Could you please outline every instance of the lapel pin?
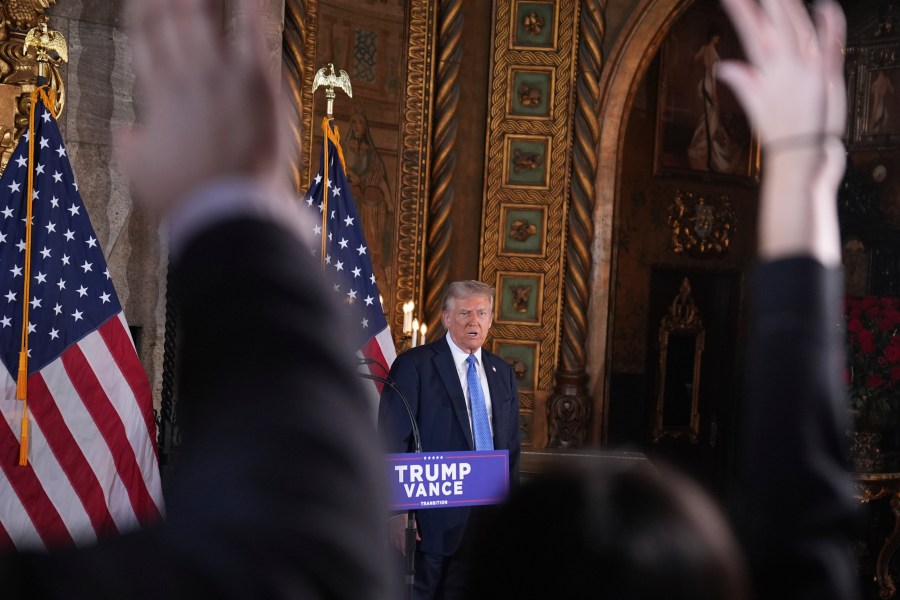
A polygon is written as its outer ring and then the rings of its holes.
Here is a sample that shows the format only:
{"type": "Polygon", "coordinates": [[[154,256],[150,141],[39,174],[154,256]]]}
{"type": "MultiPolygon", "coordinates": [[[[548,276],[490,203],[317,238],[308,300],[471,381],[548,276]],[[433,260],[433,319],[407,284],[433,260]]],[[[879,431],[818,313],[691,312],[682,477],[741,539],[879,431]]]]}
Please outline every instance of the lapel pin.
{"type": "Polygon", "coordinates": [[[497,373],[496,372],[496,368],[497,367],[493,366],[492,367],[493,372],[497,373]]]}

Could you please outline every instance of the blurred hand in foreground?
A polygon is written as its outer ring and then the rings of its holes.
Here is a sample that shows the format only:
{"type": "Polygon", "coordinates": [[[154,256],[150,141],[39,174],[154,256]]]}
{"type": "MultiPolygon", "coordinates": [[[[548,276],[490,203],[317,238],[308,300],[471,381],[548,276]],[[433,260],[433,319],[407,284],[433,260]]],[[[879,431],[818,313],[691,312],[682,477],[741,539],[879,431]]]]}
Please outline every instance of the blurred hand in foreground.
{"type": "Polygon", "coordinates": [[[279,131],[280,110],[275,83],[269,74],[267,56],[256,7],[245,8],[232,36],[227,40],[222,26],[223,0],[142,0],[130,2],[130,17],[135,73],[143,92],[139,125],[119,136],[117,145],[123,170],[130,181],[138,203],[148,210],[164,215],[196,189],[206,183],[224,177],[250,178],[269,186],[286,180],[279,173],[286,163],[279,131]]]}

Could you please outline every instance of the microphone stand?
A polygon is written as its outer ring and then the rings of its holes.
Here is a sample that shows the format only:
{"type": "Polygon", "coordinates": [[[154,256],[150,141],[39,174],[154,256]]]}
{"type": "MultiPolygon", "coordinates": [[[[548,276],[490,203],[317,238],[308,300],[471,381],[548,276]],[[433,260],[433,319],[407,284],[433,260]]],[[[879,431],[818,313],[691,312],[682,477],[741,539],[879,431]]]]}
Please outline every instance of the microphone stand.
{"type": "MultiPolygon", "coordinates": [[[[405,548],[406,570],[405,583],[407,590],[407,599],[412,600],[414,591],[415,569],[415,552],[416,540],[415,511],[411,509],[407,511],[407,525],[405,531],[405,548]]],[[[422,453],[422,443],[417,423],[410,404],[396,383],[390,379],[389,374],[385,377],[380,377],[370,373],[358,372],[360,377],[381,383],[388,386],[401,400],[406,410],[412,430],[415,453],[422,453]]],[[[359,365],[375,364],[385,370],[384,366],[372,359],[362,358],[359,365]]]]}

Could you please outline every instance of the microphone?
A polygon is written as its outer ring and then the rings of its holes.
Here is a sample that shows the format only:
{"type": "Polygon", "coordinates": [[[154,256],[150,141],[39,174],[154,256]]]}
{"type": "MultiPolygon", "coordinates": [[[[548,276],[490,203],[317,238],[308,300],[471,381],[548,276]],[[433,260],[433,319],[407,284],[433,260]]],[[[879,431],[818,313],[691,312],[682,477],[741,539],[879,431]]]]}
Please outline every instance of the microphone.
{"type": "Polygon", "coordinates": [[[377,365],[384,375],[385,377],[389,377],[389,372],[385,365],[381,362],[377,360],[371,358],[365,357],[358,357],[358,365],[360,366],[377,365]]]}
{"type": "Polygon", "coordinates": [[[387,377],[389,376],[389,372],[383,363],[374,359],[366,357],[358,357],[358,366],[371,365],[377,365],[385,375],[387,377]]]}
{"type": "MultiPolygon", "coordinates": [[[[401,400],[407,412],[412,431],[414,443],[414,450],[417,454],[422,452],[422,444],[418,426],[409,402],[395,382],[389,376],[385,377],[380,377],[370,373],[358,372],[358,375],[363,378],[382,383],[391,388],[401,400]]],[[[362,358],[359,365],[372,364],[381,364],[374,360],[366,358],[362,358]]]]}

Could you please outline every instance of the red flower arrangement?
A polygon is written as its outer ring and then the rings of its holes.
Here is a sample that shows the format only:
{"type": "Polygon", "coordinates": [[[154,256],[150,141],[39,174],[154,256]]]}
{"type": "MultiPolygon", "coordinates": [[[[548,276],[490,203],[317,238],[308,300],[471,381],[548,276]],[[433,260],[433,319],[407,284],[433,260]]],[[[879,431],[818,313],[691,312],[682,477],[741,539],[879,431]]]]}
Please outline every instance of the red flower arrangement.
{"type": "Polygon", "coordinates": [[[900,413],[900,298],[870,296],[859,298],[846,298],[845,309],[848,336],[847,353],[848,370],[847,375],[851,407],[860,424],[894,418],[900,413]]]}

